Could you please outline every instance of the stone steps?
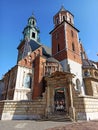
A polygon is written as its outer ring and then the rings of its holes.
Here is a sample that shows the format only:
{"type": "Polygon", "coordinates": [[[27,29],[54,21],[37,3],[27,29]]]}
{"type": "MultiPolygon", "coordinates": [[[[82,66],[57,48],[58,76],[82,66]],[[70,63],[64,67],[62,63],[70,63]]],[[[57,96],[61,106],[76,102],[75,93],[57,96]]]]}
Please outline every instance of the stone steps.
{"type": "Polygon", "coordinates": [[[37,119],[38,117],[38,120],[40,116],[40,119],[43,115],[44,117],[46,103],[42,100],[40,99],[36,100],[38,99],[31,101],[4,101],[4,106],[2,103],[2,107],[1,105],[2,110],[0,114],[2,115],[2,120],[6,120],[17,119],[28,119],[26,118],[31,119],[37,119]],[[2,112],[3,110],[3,114],[2,112]]]}
{"type": "Polygon", "coordinates": [[[42,120],[54,121],[61,122],[71,122],[71,120],[69,116],[67,115],[60,114],[62,115],[58,114],[51,114],[51,116],[50,114],[46,120],[46,118],[42,120]]]}

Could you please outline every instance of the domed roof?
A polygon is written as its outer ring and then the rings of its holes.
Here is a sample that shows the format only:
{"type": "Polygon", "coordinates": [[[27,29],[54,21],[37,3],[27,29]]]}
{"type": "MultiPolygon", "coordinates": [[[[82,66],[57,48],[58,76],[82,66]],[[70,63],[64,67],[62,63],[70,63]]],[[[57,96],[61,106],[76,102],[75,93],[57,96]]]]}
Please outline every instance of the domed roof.
{"type": "Polygon", "coordinates": [[[59,63],[60,65],[60,62],[54,58],[53,57],[49,57],[46,61],[48,62],[59,63]]]}
{"type": "Polygon", "coordinates": [[[83,59],[82,63],[83,61],[83,68],[96,68],[96,65],[91,61],[87,59],[83,59]]]}

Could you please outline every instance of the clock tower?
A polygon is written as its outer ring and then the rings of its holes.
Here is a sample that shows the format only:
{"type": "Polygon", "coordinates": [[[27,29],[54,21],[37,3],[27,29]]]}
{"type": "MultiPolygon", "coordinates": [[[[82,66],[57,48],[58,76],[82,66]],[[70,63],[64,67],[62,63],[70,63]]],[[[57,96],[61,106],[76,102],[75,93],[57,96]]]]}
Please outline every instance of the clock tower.
{"type": "Polygon", "coordinates": [[[83,89],[82,72],[82,63],[80,50],[80,46],[78,34],[79,30],[74,26],[74,17],[72,13],[71,13],[62,6],[61,8],[53,18],[54,25],[54,29],[50,32],[52,40],[52,53],[53,57],[60,61],[63,67],[63,71],[68,72],[68,71],[76,75],[73,81],[76,89],[80,88],[82,92],[84,91],[83,89]],[[78,82],[78,87],[77,84],[77,80],[78,82]]]}

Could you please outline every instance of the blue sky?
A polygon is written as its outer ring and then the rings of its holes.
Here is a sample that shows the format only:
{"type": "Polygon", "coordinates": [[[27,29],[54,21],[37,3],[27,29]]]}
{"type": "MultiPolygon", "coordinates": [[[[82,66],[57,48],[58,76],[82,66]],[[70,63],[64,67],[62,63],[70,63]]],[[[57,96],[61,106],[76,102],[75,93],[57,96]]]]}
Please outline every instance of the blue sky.
{"type": "Polygon", "coordinates": [[[98,61],[98,56],[95,54],[98,53],[98,0],[55,0],[57,1],[51,0],[0,0],[0,62],[0,78],[17,63],[17,46],[19,45],[20,41],[23,37],[22,32],[24,28],[27,24],[27,19],[31,16],[33,12],[37,20],[37,25],[40,29],[40,38],[42,43],[48,46],[51,46],[51,38],[49,34],[49,33],[53,28],[54,27],[53,22],[53,16],[58,12],[61,7],[61,5],[64,5],[65,9],[69,10],[72,14],[74,14],[75,27],[79,29],[80,30],[79,37],[80,37],[89,58],[92,60],[98,61]]]}

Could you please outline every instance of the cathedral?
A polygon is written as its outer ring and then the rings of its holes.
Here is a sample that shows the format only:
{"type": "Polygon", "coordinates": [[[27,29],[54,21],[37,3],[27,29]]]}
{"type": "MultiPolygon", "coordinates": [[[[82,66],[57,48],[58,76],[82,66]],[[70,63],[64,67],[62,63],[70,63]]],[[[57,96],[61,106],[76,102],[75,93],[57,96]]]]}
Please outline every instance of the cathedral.
{"type": "Polygon", "coordinates": [[[0,82],[0,106],[1,110],[0,112],[0,116],[2,120],[18,119],[36,119],[44,117],[48,118],[52,115],[66,115],[72,120],[89,120],[98,119],[98,62],[96,62],[89,60],[83,47],[82,43],[79,39],[79,30],[75,27],[74,22],[74,15],[62,6],[60,10],[55,14],[53,18],[54,28],[50,32],[52,44],[51,42],[51,48],[46,46],[41,43],[39,35],[40,31],[37,26],[37,22],[34,14],[28,18],[27,25],[23,31],[23,38],[17,47],[18,51],[17,64],[6,73],[0,82]]]}

